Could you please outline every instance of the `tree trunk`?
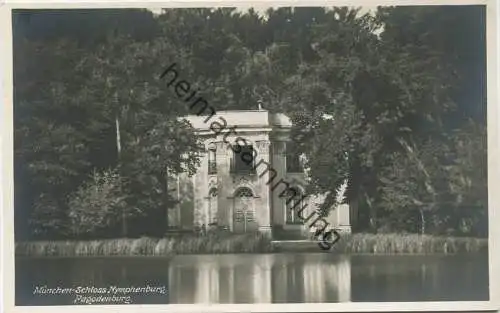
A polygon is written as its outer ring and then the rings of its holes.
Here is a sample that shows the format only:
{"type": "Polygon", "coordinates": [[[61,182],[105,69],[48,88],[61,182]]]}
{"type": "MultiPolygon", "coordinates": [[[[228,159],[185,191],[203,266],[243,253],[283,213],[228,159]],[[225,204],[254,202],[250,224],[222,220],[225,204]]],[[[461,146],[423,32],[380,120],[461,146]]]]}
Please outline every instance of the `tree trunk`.
{"type": "Polygon", "coordinates": [[[164,196],[165,214],[165,227],[168,231],[169,225],[169,204],[168,185],[168,176],[169,175],[166,174],[162,175],[163,191],[164,196]]]}
{"type": "Polygon", "coordinates": [[[425,233],[426,220],[425,219],[425,213],[423,209],[421,208],[419,209],[421,220],[421,234],[424,235],[425,233]]]}
{"type": "Polygon", "coordinates": [[[370,216],[369,219],[370,227],[373,232],[377,232],[377,214],[376,210],[373,206],[372,202],[369,197],[366,191],[365,190],[363,194],[365,198],[365,200],[369,208],[369,212],[370,216]]]}
{"type": "Polygon", "coordinates": [[[351,200],[349,204],[350,216],[350,223],[353,230],[355,229],[357,230],[359,226],[358,224],[359,216],[359,206],[358,204],[359,202],[357,198],[355,198],[351,200]]]}
{"type": "MultiPolygon", "coordinates": [[[[118,164],[118,168],[121,173],[121,143],[120,125],[118,115],[115,117],[116,133],[116,142],[117,148],[118,164]]],[[[128,233],[127,217],[126,216],[125,207],[124,207],[121,213],[122,225],[122,235],[124,238],[127,237],[128,233]]],[[[121,182],[120,184],[120,190],[121,188],[121,182]]],[[[119,173],[120,176],[122,174],[120,173],[119,173]]]]}

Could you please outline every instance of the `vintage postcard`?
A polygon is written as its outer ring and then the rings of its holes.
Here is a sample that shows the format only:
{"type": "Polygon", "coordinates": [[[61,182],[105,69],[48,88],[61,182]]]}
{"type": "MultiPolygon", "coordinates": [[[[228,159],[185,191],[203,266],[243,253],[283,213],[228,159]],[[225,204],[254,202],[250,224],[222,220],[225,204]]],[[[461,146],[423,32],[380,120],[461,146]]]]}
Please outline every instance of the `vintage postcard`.
{"type": "Polygon", "coordinates": [[[7,312],[68,310],[99,311],[109,308],[119,311],[232,312],[423,310],[497,310],[498,250],[493,244],[499,233],[494,230],[497,155],[495,2],[412,4],[382,3],[246,4],[119,4],[29,4],[12,2],[2,9],[6,37],[3,142],[3,297],[7,312]]]}

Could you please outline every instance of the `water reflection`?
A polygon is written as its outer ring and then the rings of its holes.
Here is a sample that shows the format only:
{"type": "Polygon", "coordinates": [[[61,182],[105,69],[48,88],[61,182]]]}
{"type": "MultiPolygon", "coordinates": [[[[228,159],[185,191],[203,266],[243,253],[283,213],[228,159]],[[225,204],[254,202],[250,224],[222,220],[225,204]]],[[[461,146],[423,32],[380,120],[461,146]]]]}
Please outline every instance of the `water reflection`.
{"type": "Polygon", "coordinates": [[[487,254],[470,254],[472,255],[448,256],[441,255],[425,256],[373,256],[369,257],[357,256],[351,257],[351,270],[352,296],[351,301],[356,302],[366,301],[370,302],[381,301],[381,299],[391,299],[390,301],[489,301],[488,276],[488,259],[487,254]]]}
{"type": "Polygon", "coordinates": [[[82,286],[106,287],[115,286],[122,287],[167,286],[167,294],[134,294],[131,302],[136,304],[247,303],[291,303],[381,301],[460,301],[488,300],[488,255],[452,256],[339,256],[325,253],[311,254],[290,254],[221,255],[194,255],[178,256],[173,259],[144,257],[128,258],[80,258],[16,259],[16,305],[54,305],[73,304],[75,295],[34,295],[33,291],[36,286],[60,287],[64,288],[82,286]]]}
{"type": "Polygon", "coordinates": [[[277,254],[252,256],[245,255],[191,256],[179,256],[170,264],[169,273],[170,299],[172,303],[275,303],[298,302],[343,302],[350,301],[350,265],[348,257],[336,257],[324,254],[310,255],[277,254]]]}

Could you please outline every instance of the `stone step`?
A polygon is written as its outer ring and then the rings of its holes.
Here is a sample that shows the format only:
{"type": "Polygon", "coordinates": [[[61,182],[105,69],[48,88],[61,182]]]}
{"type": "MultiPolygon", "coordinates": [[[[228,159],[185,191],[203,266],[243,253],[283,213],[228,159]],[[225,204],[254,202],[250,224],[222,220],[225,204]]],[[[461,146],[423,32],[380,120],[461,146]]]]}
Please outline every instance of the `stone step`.
{"type": "Polygon", "coordinates": [[[276,240],[271,242],[273,248],[279,251],[311,251],[320,252],[322,251],[318,245],[319,241],[305,240],[276,240]]]}

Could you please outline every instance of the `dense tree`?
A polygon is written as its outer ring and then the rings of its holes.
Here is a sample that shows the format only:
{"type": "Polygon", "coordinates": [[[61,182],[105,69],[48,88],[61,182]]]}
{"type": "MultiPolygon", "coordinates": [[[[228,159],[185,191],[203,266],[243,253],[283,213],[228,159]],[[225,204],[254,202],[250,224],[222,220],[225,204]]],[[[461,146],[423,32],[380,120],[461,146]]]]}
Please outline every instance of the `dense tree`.
{"type": "MultiPolygon", "coordinates": [[[[32,207],[33,211],[18,211],[17,216],[32,216],[31,231],[39,236],[66,236],[72,234],[68,220],[68,196],[73,205],[78,194],[70,195],[82,184],[87,185],[88,176],[92,170],[102,171],[108,168],[117,168],[123,177],[120,192],[128,195],[122,218],[123,234],[128,234],[126,221],[134,211],[149,216],[154,220],[166,221],[166,218],[159,219],[173,200],[168,194],[167,177],[183,170],[186,165],[191,172],[197,160],[198,146],[189,126],[178,120],[176,112],[187,112],[170,97],[162,96],[165,92],[157,72],[159,59],[175,50],[166,42],[142,42],[134,40],[131,35],[117,33],[114,27],[109,28],[104,41],[78,47],[82,43],[64,38],[22,41],[17,48],[23,53],[17,59],[16,78],[20,83],[16,89],[16,149],[19,172],[24,174],[18,182],[18,207],[32,207]],[[31,198],[23,199],[28,194],[31,198]]],[[[19,223],[23,230],[28,225],[19,223]]]]}
{"type": "MultiPolygon", "coordinates": [[[[311,192],[326,192],[329,196],[323,205],[325,215],[337,197],[336,191],[346,179],[350,179],[346,200],[354,207],[360,206],[371,230],[396,229],[387,220],[386,215],[396,216],[400,212],[417,210],[421,217],[415,225],[421,225],[420,231],[425,230],[424,211],[443,224],[450,215],[463,216],[464,212],[448,211],[449,201],[438,197],[465,197],[464,190],[439,188],[433,184],[444,185],[453,178],[452,171],[441,171],[441,167],[463,162],[455,147],[456,141],[448,139],[465,126],[462,117],[475,116],[477,124],[482,121],[459,100],[468,74],[459,63],[466,61],[483,70],[475,73],[484,73],[484,60],[476,53],[463,49],[462,41],[434,29],[422,29],[422,25],[429,25],[428,20],[437,21],[440,14],[451,14],[447,8],[403,8],[381,9],[376,19],[368,15],[359,16],[357,10],[337,8],[327,12],[332,18],[315,29],[313,40],[314,49],[320,57],[299,67],[299,72],[288,80],[289,86],[283,107],[291,116],[301,135],[298,140],[300,149],[307,157],[307,166],[312,177],[311,192]],[[426,194],[425,201],[412,199],[410,204],[400,200],[420,194],[420,190],[426,194]],[[446,38],[447,45],[443,46],[439,38],[429,38],[440,34],[446,38]],[[405,27],[409,33],[399,38],[399,31],[405,27]],[[384,31],[377,37],[376,28],[384,25],[384,31]],[[302,142],[301,137],[310,139],[302,142]]],[[[446,29],[454,30],[453,24],[463,24],[460,19],[468,14],[478,21],[481,11],[463,9],[452,11],[456,18],[446,20],[446,29]]],[[[458,230],[458,224],[450,220],[447,225],[432,230],[437,232],[447,227],[458,230]]],[[[486,205],[475,206],[478,216],[484,216],[486,205]]],[[[475,159],[476,165],[485,168],[484,157],[475,159]]],[[[484,100],[478,97],[477,104],[484,107],[484,100]]],[[[485,157],[486,151],[484,147],[477,151],[485,157]]],[[[484,141],[476,130],[477,140],[484,141]]],[[[486,186],[478,180],[481,189],[486,186]]],[[[462,164],[452,169],[464,168],[462,164]]],[[[475,224],[480,228],[485,224],[475,224]]]]}
{"type": "Polygon", "coordinates": [[[27,220],[36,236],[58,236],[84,232],[114,235],[162,234],[173,200],[169,195],[168,177],[185,170],[195,172],[199,150],[191,126],[177,118],[191,112],[158,75],[167,67],[175,62],[180,74],[217,109],[255,109],[260,101],[267,110],[285,112],[292,118],[296,152],[305,154],[305,166],[311,179],[308,191],[328,194],[321,211],[326,215],[337,199],[337,191],[347,178],[349,184],[344,202],[351,203],[354,227],[360,231],[399,231],[485,235],[487,231],[485,56],[484,8],[478,6],[380,7],[374,16],[352,8],[271,8],[264,15],[251,10],[243,12],[231,8],[167,9],[156,18],[146,10],[18,11],[14,16],[16,199],[16,230],[28,229],[27,220]],[[89,204],[92,198],[102,200],[102,211],[89,204]],[[110,224],[110,217],[120,215],[120,223],[110,224]],[[141,223],[158,225],[140,228],[141,223]]]}

